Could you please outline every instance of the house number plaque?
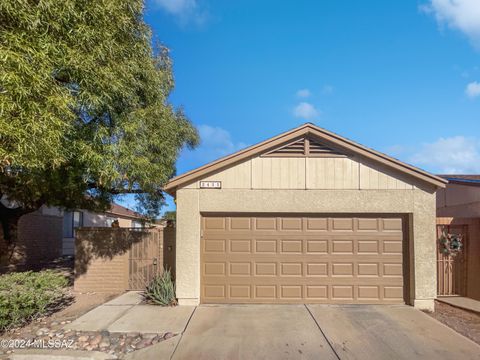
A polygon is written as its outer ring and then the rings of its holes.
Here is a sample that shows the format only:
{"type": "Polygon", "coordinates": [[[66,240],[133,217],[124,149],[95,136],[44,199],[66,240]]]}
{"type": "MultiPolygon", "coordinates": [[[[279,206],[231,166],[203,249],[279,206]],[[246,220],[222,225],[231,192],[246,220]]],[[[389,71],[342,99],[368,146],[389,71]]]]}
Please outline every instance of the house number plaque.
{"type": "Polygon", "coordinates": [[[220,189],[221,187],[221,181],[200,181],[200,188],[205,188],[220,189]]]}

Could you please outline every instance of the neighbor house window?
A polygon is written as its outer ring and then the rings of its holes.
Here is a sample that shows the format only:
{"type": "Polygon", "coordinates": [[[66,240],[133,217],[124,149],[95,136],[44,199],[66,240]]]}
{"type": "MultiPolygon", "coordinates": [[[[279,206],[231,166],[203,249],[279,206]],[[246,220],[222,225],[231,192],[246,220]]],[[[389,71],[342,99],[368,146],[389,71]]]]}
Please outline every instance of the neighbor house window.
{"type": "Polygon", "coordinates": [[[83,226],[83,212],[79,211],[66,211],[65,213],[64,211],[63,224],[63,237],[66,238],[73,238],[74,236],[74,230],[75,228],[83,226]]]}

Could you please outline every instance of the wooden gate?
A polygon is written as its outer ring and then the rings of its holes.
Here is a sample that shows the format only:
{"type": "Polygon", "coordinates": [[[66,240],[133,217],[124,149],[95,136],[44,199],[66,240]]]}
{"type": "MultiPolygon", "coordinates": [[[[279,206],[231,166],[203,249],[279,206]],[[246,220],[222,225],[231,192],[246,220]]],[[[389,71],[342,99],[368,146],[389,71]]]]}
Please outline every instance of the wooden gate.
{"type": "Polygon", "coordinates": [[[466,296],[467,272],[467,263],[466,258],[468,243],[468,225],[437,225],[437,294],[440,296],[466,296]],[[461,234],[463,238],[463,247],[461,252],[455,256],[451,256],[443,253],[441,250],[443,245],[438,241],[444,231],[451,234],[461,234]]]}
{"type": "Polygon", "coordinates": [[[132,244],[132,246],[129,252],[129,290],[144,290],[157,273],[162,270],[162,236],[164,234],[160,231],[149,231],[148,236],[144,236],[143,240],[132,244]]]}

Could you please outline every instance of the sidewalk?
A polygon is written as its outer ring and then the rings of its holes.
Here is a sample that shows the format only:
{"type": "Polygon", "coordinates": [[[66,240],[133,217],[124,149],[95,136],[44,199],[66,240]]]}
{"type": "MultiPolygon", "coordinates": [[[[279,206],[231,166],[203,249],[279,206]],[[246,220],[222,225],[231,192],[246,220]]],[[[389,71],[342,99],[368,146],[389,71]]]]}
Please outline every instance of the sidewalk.
{"type": "Polygon", "coordinates": [[[453,306],[466,310],[478,313],[480,314],[480,301],[465,297],[457,296],[451,297],[438,297],[437,300],[439,301],[447,304],[453,306]]]}
{"type": "Polygon", "coordinates": [[[80,331],[99,331],[106,330],[112,333],[162,333],[171,332],[176,334],[182,332],[195,307],[191,306],[162,307],[158,306],[141,304],[142,299],[140,292],[127,292],[119,297],[108,302],[92,310],[66,326],[65,329],[80,331]]]}

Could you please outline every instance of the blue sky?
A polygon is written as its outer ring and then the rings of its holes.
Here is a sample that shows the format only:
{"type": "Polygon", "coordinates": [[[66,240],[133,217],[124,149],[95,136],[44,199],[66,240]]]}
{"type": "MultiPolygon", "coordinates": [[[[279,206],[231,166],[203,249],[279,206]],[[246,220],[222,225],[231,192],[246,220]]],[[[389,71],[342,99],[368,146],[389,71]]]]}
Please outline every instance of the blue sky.
{"type": "Polygon", "coordinates": [[[179,174],[309,121],[363,144],[435,173],[480,173],[480,0],[369,0],[276,1],[162,0],[148,0],[145,19],[152,26],[154,37],[171,49],[176,87],[170,102],[183,108],[200,131],[203,143],[194,151],[183,151],[178,162],[179,174]]]}

